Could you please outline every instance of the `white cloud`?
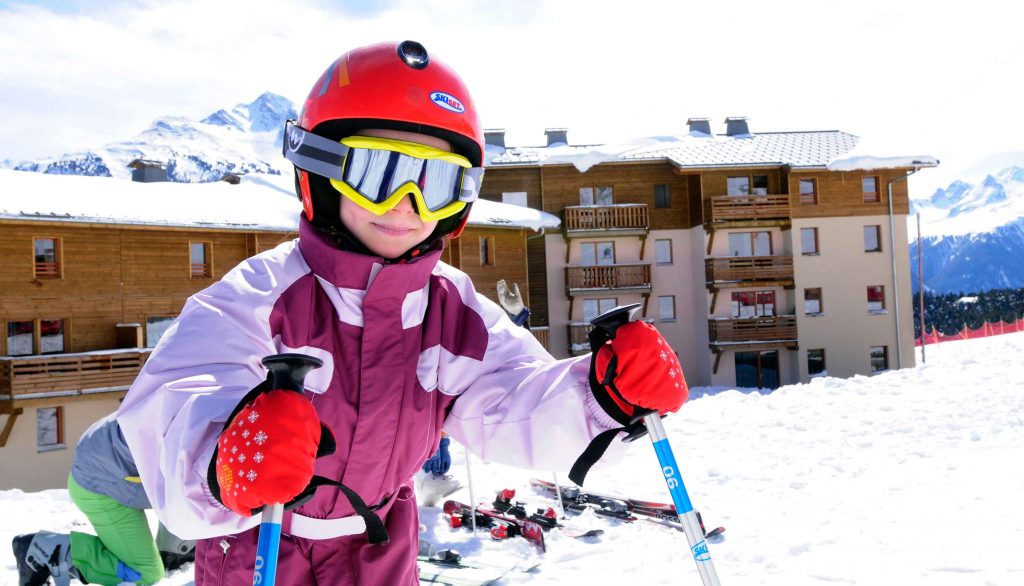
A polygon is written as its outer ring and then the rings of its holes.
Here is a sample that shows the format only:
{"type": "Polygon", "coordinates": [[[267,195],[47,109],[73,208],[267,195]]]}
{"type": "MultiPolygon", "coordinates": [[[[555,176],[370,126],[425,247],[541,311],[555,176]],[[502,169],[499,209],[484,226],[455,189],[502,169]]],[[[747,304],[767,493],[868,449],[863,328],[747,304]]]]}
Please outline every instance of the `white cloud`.
{"type": "Polygon", "coordinates": [[[90,4],[64,11],[15,6],[0,10],[0,103],[6,121],[0,131],[0,158],[35,158],[99,145],[136,134],[161,114],[199,117],[271,90],[300,102],[323,68],[346,49],[380,40],[414,38],[451,63],[473,89],[485,126],[506,128],[508,144],[540,144],[545,126],[569,127],[571,143],[592,143],[681,131],[690,116],[710,116],[717,131],[727,115],[748,115],[752,131],[841,129],[870,139],[891,154],[932,154],[944,164],[913,179],[913,189],[928,193],[991,154],[1024,150],[1018,107],[1024,43],[1016,28],[1024,12],[1020,4],[856,1],[690,3],[673,1],[540,1],[505,3],[464,0],[394,0],[387,2],[172,1],[90,4]]]}

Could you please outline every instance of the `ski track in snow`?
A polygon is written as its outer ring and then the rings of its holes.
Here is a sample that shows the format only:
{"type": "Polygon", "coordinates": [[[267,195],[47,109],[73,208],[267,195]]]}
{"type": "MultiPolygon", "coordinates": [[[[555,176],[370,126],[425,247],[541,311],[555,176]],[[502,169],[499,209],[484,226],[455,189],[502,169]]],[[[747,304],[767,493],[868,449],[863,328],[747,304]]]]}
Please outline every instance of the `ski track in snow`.
{"type": "MultiPolygon", "coordinates": [[[[845,380],[822,378],[763,394],[745,389],[695,389],[695,398],[664,421],[690,495],[709,527],[726,526],[725,535],[710,542],[710,550],[723,585],[755,585],[910,584],[982,586],[1024,584],[1024,465],[1024,369],[1019,364],[1024,348],[1024,333],[928,346],[928,365],[845,380]]],[[[421,508],[422,536],[441,548],[455,547],[469,559],[540,562],[537,572],[510,575],[503,584],[701,584],[683,534],[651,523],[626,524],[585,513],[566,522],[581,529],[605,528],[604,536],[588,543],[552,532],[547,534],[548,552],[542,555],[521,538],[495,543],[488,534],[449,529],[439,508],[421,508]]],[[[6,545],[15,534],[38,530],[92,530],[61,489],[32,493],[0,490],[0,538],[6,545]]],[[[650,442],[645,439],[631,445],[617,465],[601,464],[592,471],[585,486],[591,491],[665,502],[669,500],[650,442]]],[[[530,476],[551,480],[551,473],[524,471],[473,459],[472,470],[476,500],[489,502],[500,488],[514,488],[529,507],[553,504],[528,486],[530,476]]],[[[0,547],[0,585],[17,583],[10,547],[0,547]]],[[[160,586],[192,585],[191,566],[161,580],[160,586]]],[[[453,445],[453,473],[466,484],[464,451],[453,445]]],[[[450,497],[469,502],[466,487],[450,497]]]]}

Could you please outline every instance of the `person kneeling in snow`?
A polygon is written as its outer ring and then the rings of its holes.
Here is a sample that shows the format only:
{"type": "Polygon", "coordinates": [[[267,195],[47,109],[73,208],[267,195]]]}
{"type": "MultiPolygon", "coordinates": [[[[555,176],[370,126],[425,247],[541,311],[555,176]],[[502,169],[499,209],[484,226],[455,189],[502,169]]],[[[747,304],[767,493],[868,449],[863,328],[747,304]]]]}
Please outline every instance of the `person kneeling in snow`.
{"type": "MultiPolygon", "coordinates": [[[[458,75],[418,43],[408,41],[361,47],[338,58],[317,80],[296,123],[287,123],[282,150],[295,167],[296,190],[304,206],[297,239],[244,261],[215,284],[191,297],[148,360],[117,414],[160,518],[174,534],[197,539],[195,578],[196,586],[252,584],[261,510],[269,504],[285,504],[277,569],[278,583],[337,585],[417,584],[418,517],[412,477],[439,445],[442,429],[483,459],[532,469],[566,470],[595,438],[606,440],[628,426],[634,404],[664,412],[677,410],[687,397],[685,384],[663,384],[670,370],[682,381],[677,359],[655,328],[637,321],[620,328],[617,340],[634,348],[617,359],[616,388],[596,382],[590,355],[556,361],[525,328],[515,326],[500,307],[477,292],[466,274],[440,261],[446,242],[460,235],[479,192],[485,141],[472,99],[458,75]],[[324,363],[305,377],[306,396],[272,387],[260,359],[279,353],[308,354],[324,363]],[[639,357],[661,356],[658,369],[639,357]]],[[[607,344],[597,353],[607,358],[621,351],[607,344]]]]}
{"type": "Polygon", "coordinates": [[[58,586],[67,586],[72,576],[86,583],[114,585],[126,582],[153,584],[164,577],[165,567],[175,569],[194,558],[194,543],[177,539],[161,526],[155,543],[144,510],[151,507],[138,476],[138,471],[115,417],[112,413],[90,426],[77,443],[72,469],[68,479],[68,492],[73,502],[87,517],[96,531],[97,536],[73,531],[69,535],[44,531],[15,537],[12,544],[19,575],[19,586],[43,586],[52,576],[58,586]]]}

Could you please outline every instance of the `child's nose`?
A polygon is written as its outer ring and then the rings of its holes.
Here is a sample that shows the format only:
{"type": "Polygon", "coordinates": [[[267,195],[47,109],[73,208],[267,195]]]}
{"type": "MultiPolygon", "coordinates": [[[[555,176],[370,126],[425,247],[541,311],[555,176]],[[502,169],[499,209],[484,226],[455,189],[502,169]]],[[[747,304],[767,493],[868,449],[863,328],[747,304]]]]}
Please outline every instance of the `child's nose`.
{"type": "Polygon", "coordinates": [[[415,214],[416,212],[411,193],[401,199],[390,211],[405,214],[415,214]]]}

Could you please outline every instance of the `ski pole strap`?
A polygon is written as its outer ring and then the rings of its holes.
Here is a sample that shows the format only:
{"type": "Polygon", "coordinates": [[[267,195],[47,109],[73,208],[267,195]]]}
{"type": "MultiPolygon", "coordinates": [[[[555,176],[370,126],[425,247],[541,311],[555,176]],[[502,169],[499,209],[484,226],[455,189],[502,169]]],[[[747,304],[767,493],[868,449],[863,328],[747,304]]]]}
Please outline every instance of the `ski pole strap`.
{"type": "Polygon", "coordinates": [[[569,477],[576,484],[582,486],[585,478],[590,469],[605,453],[613,440],[619,432],[627,432],[628,436],[624,441],[631,441],[643,436],[646,432],[642,419],[623,412],[611,395],[613,393],[624,403],[628,403],[617,390],[614,380],[618,360],[613,356],[605,373],[599,379],[596,369],[596,354],[609,339],[606,331],[602,328],[595,328],[588,333],[592,354],[589,376],[590,387],[597,402],[608,415],[622,426],[605,431],[597,435],[575,462],[570,470],[569,477]]]}
{"type": "MultiPolygon", "coordinates": [[[[370,544],[385,544],[389,542],[389,536],[382,520],[373,511],[380,506],[369,507],[355,491],[340,482],[320,476],[313,476],[308,486],[298,498],[285,509],[293,508],[308,501],[319,486],[332,486],[338,488],[347,498],[355,513],[361,517],[365,523],[368,540],[370,544]]],[[[382,503],[389,500],[385,499],[382,503]]]]}

